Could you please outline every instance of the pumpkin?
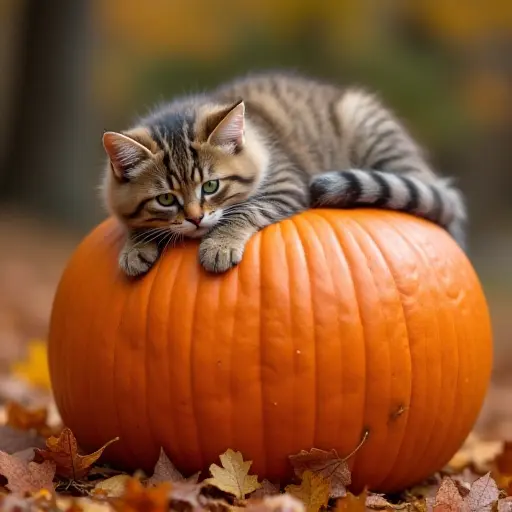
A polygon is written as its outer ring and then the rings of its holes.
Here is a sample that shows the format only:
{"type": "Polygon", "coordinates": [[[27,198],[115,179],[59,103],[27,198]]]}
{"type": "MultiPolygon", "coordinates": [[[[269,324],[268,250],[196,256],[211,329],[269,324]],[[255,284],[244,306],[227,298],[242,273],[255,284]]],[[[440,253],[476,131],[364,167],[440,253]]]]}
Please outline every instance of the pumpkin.
{"type": "Polygon", "coordinates": [[[106,460],[121,467],[151,472],[161,447],[184,474],[204,470],[228,448],[241,451],[259,477],[282,482],[292,476],[288,456],[313,447],[348,455],[368,433],[360,449],[349,459],[354,489],[370,488],[382,492],[400,490],[440,469],[458,449],[476,421],[490,378],[492,353],[491,332],[486,302],[477,276],[463,252],[445,231],[429,222],[398,212],[363,210],[311,210],[264,229],[250,240],[241,265],[222,275],[207,274],[199,265],[195,240],[167,250],[156,265],[142,280],[128,280],[117,269],[117,256],[125,235],[116,220],[108,219],[91,232],[77,248],[63,275],[54,300],[49,339],[49,364],[55,399],[65,424],[73,430],[82,448],[92,451],[118,435],[121,440],[107,449],[106,460]]]}

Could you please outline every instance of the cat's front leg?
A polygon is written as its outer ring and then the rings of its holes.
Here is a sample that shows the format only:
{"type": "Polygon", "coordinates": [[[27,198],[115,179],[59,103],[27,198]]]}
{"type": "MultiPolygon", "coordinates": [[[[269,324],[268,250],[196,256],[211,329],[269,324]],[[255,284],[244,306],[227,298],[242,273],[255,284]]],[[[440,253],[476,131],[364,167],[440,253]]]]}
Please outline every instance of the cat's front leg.
{"type": "Polygon", "coordinates": [[[245,246],[249,239],[258,230],[254,227],[248,225],[244,228],[237,228],[224,225],[210,231],[202,240],[199,249],[199,260],[204,269],[210,272],[221,273],[226,271],[240,263],[244,252],[245,246]]]}
{"type": "Polygon", "coordinates": [[[119,266],[124,273],[131,277],[137,277],[146,274],[154,264],[158,258],[159,254],[159,250],[156,241],[151,241],[147,242],[141,241],[141,233],[130,232],[124,246],[121,250],[119,257],[119,266]]]}

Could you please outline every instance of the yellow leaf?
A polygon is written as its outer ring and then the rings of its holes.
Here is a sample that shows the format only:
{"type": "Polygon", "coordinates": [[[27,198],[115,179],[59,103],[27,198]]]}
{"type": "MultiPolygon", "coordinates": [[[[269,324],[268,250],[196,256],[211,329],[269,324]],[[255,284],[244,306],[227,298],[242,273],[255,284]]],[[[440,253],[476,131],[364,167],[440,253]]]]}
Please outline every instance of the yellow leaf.
{"type": "Polygon", "coordinates": [[[306,507],[306,512],[317,512],[328,503],[330,491],[330,486],[329,482],[320,476],[309,470],[303,472],[301,485],[288,485],[285,489],[285,491],[302,501],[306,507]]]}
{"type": "Polygon", "coordinates": [[[244,461],[241,453],[228,449],[224,454],[220,455],[220,460],[222,464],[223,468],[213,463],[209,468],[212,478],[204,480],[206,484],[212,485],[225,492],[232,494],[239,499],[243,499],[248,494],[261,487],[257,480],[257,475],[248,475],[252,461],[244,461]]]}
{"type": "Polygon", "coordinates": [[[47,358],[47,344],[42,340],[35,339],[30,341],[27,348],[28,352],[28,356],[26,360],[17,362],[12,365],[11,370],[15,375],[23,379],[33,385],[47,389],[51,389],[51,383],[49,373],[47,358]]]}

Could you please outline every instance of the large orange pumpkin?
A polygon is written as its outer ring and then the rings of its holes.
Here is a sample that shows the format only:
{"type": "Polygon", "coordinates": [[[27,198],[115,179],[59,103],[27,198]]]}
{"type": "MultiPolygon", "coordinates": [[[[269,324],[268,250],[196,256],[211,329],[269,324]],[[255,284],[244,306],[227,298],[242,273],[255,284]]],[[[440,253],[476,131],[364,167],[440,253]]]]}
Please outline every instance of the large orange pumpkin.
{"type": "Polygon", "coordinates": [[[64,273],[55,298],[49,340],[49,361],[55,398],[65,423],[73,430],[82,446],[91,451],[117,435],[121,440],[108,449],[108,461],[130,468],[152,469],[162,446],[177,467],[186,473],[207,469],[227,447],[241,451],[259,476],[282,481],[291,475],[287,456],[309,448],[336,449],[340,456],[350,453],[368,430],[368,439],[350,461],[355,490],[367,485],[374,490],[391,491],[406,487],[441,468],[461,445],[478,415],[490,377],[492,353],[490,324],[485,298],[470,262],[449,235],[433,224],[407,215],[384,211],[360,210],[346,211],[312,210],[267,228],[252,238],[240,266],[224,275],[209,275],[198,266],[196,241],[168,250],[149,274],[139,281],[126,280],[117,269],[117,255],[123,240],[122,230],[112,218],[99,225],[79,246],[64,273]]]}

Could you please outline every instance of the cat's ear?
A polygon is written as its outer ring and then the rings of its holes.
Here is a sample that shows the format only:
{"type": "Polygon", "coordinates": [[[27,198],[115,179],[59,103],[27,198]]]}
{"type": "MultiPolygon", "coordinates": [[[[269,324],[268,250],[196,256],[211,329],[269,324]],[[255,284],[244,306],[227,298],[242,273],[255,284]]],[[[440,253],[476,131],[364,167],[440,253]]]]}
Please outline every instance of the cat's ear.
{"type": "Polygon", "coordinates": [[[114,174],[119,180],[125,180],[129,178],[130,171],[143,162],[152,157],[151,151],[147,148],[127,135],[115,132],[105,132],[103,135],[103,146],[110,160],[114,174]]]}
{"type": "Polygon", "coordinates": [[[245,106],[243,100],[236,104],[227,110],[215,115],[212,120],[215,124],[208,138],[207,142],[212,145],[220,147],[231,153],[235,153],[241,149],[244,143],[245,123],[245,106]]]}

